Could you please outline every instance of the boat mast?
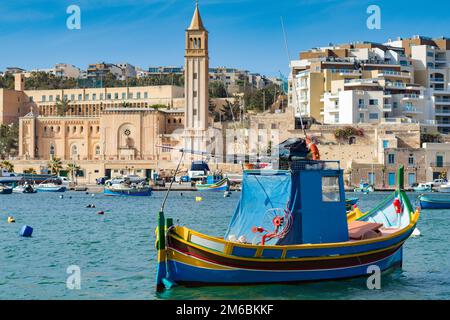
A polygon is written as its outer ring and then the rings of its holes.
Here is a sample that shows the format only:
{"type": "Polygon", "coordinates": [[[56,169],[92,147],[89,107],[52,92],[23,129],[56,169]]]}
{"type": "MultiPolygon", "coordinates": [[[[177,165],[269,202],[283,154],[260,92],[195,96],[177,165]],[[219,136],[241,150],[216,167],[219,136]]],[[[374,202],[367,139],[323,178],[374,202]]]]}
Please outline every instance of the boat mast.
{"type": "MultiPolygon", "coordinates": [[[[288,63],[292,73],[292,81],[294,92],[295,90],[297,107],[299,107],[299,101],[298,91],[296,87],[296,82],[294,73],[292,69],[291,58],[286,34],[285,30],[283,17],[281,15],[280,20],[281,18],[281,24],[284,38],[285,48],[288,60],[288,63]]],[[[305,128],[302,117],[302,110],[299,108],[299,114],[301,126],[304,135],[306,140],[307,136],[306,130],[305,128]]]]}

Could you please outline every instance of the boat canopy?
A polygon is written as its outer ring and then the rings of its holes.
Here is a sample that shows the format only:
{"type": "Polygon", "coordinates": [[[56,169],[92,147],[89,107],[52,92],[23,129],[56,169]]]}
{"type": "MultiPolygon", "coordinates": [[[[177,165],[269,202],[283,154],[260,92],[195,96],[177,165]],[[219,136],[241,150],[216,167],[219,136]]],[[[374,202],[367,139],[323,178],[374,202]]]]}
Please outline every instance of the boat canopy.
{"type": "Polygon", "coordinates": [[[279,236],[268,239],[264,244],[273,245],[291,245],[311,243],[312,244],[348,241],[348,227],[345,203],[345,194],[343,180],[343,174],[338,162],[313,161],[304,160],[293,162],[290,170],[281,171],[259,170],[244,171],[241,197],[224,239],[236,239],[254,244],[260,243],[262,234],[257,229],[266,233],[274,233],[279,236]],[[281,219],[283,223],[277,230],[274,221],[281,219]]]}

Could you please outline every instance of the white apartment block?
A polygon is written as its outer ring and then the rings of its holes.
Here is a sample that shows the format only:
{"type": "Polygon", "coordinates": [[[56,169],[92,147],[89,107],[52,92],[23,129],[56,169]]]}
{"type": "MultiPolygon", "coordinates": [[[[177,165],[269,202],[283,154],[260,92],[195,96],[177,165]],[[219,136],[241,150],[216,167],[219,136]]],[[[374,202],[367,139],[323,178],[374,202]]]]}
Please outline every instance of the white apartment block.
{"type": "Polygon", "coordinates": [[[299,60],[291,61],[291,72],[289,80],[289,105],[294,109],[296,116],[311,117],[326,124],[344,124],[386,122],[397,122],[422,123],[426,129],[436,129],[445,134],[450,133],[450,40],[416,37],[409,39],[400,39],[381,44],[363,42],[318,48],[301,53],[299,60]]]}

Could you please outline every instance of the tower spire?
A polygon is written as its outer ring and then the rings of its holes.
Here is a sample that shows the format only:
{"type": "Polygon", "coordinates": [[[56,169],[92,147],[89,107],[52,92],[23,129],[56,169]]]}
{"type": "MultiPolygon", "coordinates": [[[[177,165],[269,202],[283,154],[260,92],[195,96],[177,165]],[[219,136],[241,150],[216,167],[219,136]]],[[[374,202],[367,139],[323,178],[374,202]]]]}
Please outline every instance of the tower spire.
{"type": "Polygon", "coordinates": [[[196,0],[196,6],[194,14],[190,25],[188,29],[189,30],[206,30],[203,24],[200,13],[199,7],[198,0],[196,0]]]}

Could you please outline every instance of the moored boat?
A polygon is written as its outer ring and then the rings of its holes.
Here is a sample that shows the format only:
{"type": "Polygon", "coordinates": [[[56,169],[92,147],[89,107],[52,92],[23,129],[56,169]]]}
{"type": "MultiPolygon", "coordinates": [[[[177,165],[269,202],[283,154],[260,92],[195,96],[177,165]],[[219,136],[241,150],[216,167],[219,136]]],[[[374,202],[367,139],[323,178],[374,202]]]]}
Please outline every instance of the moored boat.
{"type": "Polygon", "coordinates": [[[404,243],[414,231],[420,214],[419,210],[413,208],[404,190],[403,167],[399,169],[398,189],[385,199],[372,210],[364,214],[352,214],[347,217],[343,175],[339,162],[309,161],[293,161],[290,170],[265,171],[255,170],[245,171],[241,198],[224,238],[206,235],[182,226],[174,226],[171,219],[166,219],[162,209],[159,215],[157,234],[158,265],[157,278],[157,289],[162,290],[167,284],[226,285],[296,282],[346,278],[366,275],[369,266],[376,265],[383,271],[402,264],[404,243]]]}
{"type": "Polygon", "coordinates": [[[219,179],[214,179],[214,176],[208,176],[207,181],[206,183],[197,183],[196,186],[197,191],[229,191],[230,185],[228,178],[224,178],[220,177],[220,181],[219,179]]]}
{"type": "Polygon", "coordinates": [[[13,192],[16,193],[36,193],[37,191],[33,185],[26,183],[22,185],[19,185],[13,188],[13,192]]]}
{"type": "Polygon", "coordinates": [[[450,209],[450,194],[448,195],[421,195],[418,199],[420,203],[421,208],[424,209],[450,209]]]}
{"type": "Polygon", "coordinates": [[[37,192],[64,192],[66,191],[66,187],[64,185],[60,184],[58,184],[62,182],[58,179],[49,179],[39,184],[36,188],[37,192]]]}
{"type": "Polygon", "coordinates": [[[413,190],[416,192],[429,192],[433,191],[433,185],[430,183],[421,183],[414,187],[413,186],[413,190]]]}
{"type": "Polygon", "coordinates": [[[1,184],[0,185],[0,194],[3,195],[11,194],[13,191],[13,189],[9,187],[5,186],[1,184]]]}
{"type": "Polygon", "coordinates": [[[361,181],[359,187],[355,188],[354,191],[356,193],[363,193],[368,194],[366,193],[374,192],[374,190],[373,186],[368,183],[364,181],[361,181]]]}
{"type": "Polygon", "coordinates": [[[131,185],[124,183],[119,183],[117,184],[113,184],[109,185],[104,188],[104,195],[111,196],[150,196],[152,195],[152,191],[151,187],[143,185],[131,185]]]}
{"type": "Polygon", "coordinates": [[[438,192],[445,193],[450,193],[450,183],[445,183],[447,184],[443,184],[438,188],[438,192]]]}

